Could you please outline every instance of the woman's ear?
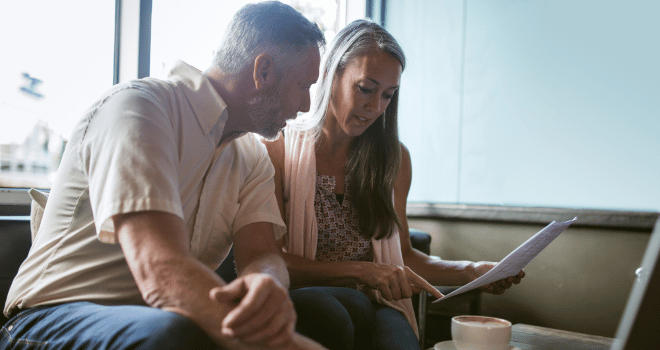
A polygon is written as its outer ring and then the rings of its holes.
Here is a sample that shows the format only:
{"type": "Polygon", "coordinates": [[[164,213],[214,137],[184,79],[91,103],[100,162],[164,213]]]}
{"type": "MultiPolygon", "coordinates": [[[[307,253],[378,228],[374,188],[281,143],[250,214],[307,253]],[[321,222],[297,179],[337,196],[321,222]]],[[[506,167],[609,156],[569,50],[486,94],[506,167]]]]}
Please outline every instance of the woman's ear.
{"type": "Polygon", "coordinates": [[[268,54],[260,54],[255,58],[253,76],[255,87],[258,90],[268,87],[275,83],[276,78],[275,73],[273,57],[268,54]]]}

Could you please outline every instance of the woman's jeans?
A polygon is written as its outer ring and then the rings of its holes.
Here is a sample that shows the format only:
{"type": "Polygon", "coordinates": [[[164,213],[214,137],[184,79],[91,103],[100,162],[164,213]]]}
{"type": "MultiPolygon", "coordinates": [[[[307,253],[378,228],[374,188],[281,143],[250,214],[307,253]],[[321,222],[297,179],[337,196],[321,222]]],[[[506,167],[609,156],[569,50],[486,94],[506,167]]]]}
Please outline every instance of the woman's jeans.
{"type": "Polygon", "coordinates": [[[332,350],[356,349],[362,350],[379,349],[406,350],[410,349],[420,350],[418,340],[411,326],[401,313],[389,307],[373,303],[366,295],[355,289],[339,287],[308,287],[289,291],[298,316],[296,331],[318,342],[332,350]]]}
{"type": "Polygon", "coordinates": [[[9,320],[3,327],[0,336],[0,349],[64,349],[68,350],[89,349],[97,350],[112,349],[122,350],[131,349],[167,350],[194,349],[209,350],[217,348],[210,338],[191,320],[175,313],[144,306],[104,306],[87,302],[76,302],[52,306],[35,307],[23,311],[9,320]]]}

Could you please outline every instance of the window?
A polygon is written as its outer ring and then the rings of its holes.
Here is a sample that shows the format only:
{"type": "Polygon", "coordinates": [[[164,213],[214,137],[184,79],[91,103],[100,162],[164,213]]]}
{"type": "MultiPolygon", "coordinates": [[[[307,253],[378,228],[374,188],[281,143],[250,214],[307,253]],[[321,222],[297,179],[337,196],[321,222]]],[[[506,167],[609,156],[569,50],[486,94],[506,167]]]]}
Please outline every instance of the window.
{"type": "MultiPolygon", "coordinates": [[[[210,65],[214,52],[221,43],[225,29],[235,12],[248,3],[255,2],[251,0],[231,1],[221,1],[191,0],[183,2],[176,0],[153,0],[151,62],[151,76],[164,77],[169,67],[177,58],[197,68],[204,70],[210,65]]],[[[339,27],[345,24],[340,19],[345,17],[345,6],[341,6],[346,1],[328,0],[281,0],[300,11],[308,18],[317,23],[326,34],[326,40],[331,40],[339,27]],[[338,15],[343,12],[343,16],[338,15]]]]}
{"type": "Polygon", "coordinates": [[[401,44],[408,58],[408,64],[402,76],[399,121],[401,140],[409,147],[413,164],[413,180],[409,197],[410,202],[423,202],[654,211],[660,209],[660,117],[660,88],[657,83],[660,79],[660,27],[657,23],[660,3],[651,1],[605,2],[595,0],[519,1],[472,0],[433,2],[421,0],[387,1],[386,26],[401,44]]]}
{"type": "MultiPolygon", "coordinates": [[[[24,188],[29,187],[48,188],[57,169],[66,141],[74,125],[90,104],[112,85],[115,36],[115,1],[64,0],[57,2],[39,0],[11,2],[0,12],[0,31],[12,34],[3,36],[3,64],[0,68],[0,164],[0,188],[24,188]]],[[[248,1],[222,1],[212,2],[197,0],[187,2],[154,0],[152,17],[151,76],[162,77],[169,63],[178,58],[202,69],[206,68],[229,20],[235,11],[248,1]]],[[[365,0],[330,0],[284,0],[320,25],[330,40],[347,19],[364,17],[365,0]]],[[[125,52],[132,54],[135,49],[130,33],[127,41],[122,38],[122,66],[125,52]]],[[[139,8],[137,1],[127,1],[124,11],[136,12],[139,8]]],[[[126,62],[129,74],[122,74],[120,81],[131,79],[130,72],[135,62],[126,62]]]]}
{"type": "Polygon", "coordinates": [[[0,30],[2,37],[3,63],[0,68],[0,187],[30,187],[49,188],[54,174],[57,169],[65,143],[75,123],[93,101],[113,84],[113,65],[115,6],[115,0],[68,0],[54,1],[42,0],[38,1],[12,1],[4,4],[0,16],[0,30]]]}

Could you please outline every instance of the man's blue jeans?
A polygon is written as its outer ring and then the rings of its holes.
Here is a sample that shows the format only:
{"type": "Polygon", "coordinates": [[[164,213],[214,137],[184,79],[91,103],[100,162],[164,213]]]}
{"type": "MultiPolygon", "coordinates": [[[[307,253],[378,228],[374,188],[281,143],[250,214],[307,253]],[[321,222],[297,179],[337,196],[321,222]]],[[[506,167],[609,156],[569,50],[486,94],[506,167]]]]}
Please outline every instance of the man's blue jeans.
{"type": "Polygon", "coordinates": [[[144,350],[190,349],[217,350],[216,346],[208,336],[194,322],[183,316],[170,312],[144,306],[104,306],[87,302],[74,302],[55,306],[37,307],[23,311],[9,320],[3,327],[0,336],[0,350],[19,349],[65,349],[70,350],[137,349],[144,350]]]}

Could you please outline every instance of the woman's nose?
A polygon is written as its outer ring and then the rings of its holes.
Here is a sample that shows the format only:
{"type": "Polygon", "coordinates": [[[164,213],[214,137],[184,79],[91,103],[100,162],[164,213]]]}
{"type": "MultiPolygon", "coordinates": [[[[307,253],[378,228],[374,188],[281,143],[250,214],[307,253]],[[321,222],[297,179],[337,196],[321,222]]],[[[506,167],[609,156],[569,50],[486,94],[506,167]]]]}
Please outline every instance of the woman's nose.
{"type": "Polygon", "coordinates": [[[382,113],[381,108],[383,104],[380,97],[376,96],[374,96],[368,100],[367,105],[365,106],[368,111],[377,113],[379,115],[382,113]]]}

